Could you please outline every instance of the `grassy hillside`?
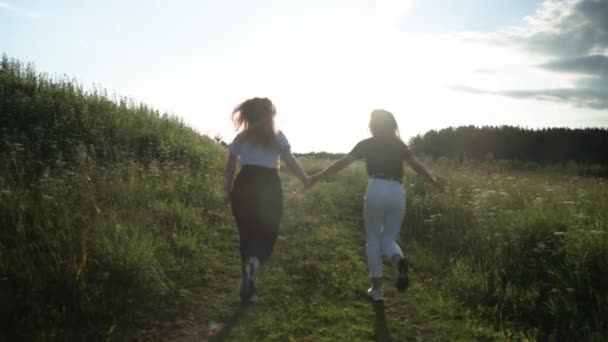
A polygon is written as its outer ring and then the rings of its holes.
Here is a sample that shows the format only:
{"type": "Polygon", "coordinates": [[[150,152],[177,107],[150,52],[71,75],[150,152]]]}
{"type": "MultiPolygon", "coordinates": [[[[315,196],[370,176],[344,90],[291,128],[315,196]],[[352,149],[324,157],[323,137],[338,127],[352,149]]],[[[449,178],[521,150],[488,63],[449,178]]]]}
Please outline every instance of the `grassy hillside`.
{"type": "Polygon", "coordinates": [[[153,312],[168,314],[191,301],[192,290],[207,283],[225,259],[219,257],[228,246],[233,250],[234,234],[222,234],[223,228],[232,230],[227,210],[222,203],[221,180],[222,151],[212,140],[201,136],[178,120],[123,98],[111,100],[103,90],[86,92],[77,83],[67,79],[53,80],[4,57],[0,67],[0,227],[0,340],[98,339],[124,334],[143,318],[149,318],[153,312]]]}

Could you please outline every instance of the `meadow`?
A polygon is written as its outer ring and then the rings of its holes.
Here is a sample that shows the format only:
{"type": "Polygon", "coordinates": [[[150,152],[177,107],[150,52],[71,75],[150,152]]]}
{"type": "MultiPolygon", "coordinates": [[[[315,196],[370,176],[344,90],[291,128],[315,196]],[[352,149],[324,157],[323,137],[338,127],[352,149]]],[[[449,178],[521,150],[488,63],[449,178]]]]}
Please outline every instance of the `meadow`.
{"type": "MultiPolygon", "coordinates": [[[[20,341],[89,340],[261,341],[474,340],[606,340],[608,331],[608,180],[580,174],[589,167],[572,163],[551,166],[495,160],[479,161],[421,158],[447,187],[443,193],[434,190],[408,168],[404,183],[408,192],[406,220],[400,239],[412,268],[412,285],[404,295],[389,287],[390,271],[387,275],[387,303],[373,306],[366,300],[367,274],[361,203],[367,178],[360,162],[306,192],[287,171],[282,173],[285,195],[285,214],[275,254],[258,279],[261,302],[248,308],[239,307],[237,292],[239,272],[236,230],[228,208],[224,205],[221,180],[225,149],[215,140],[198,134],[179,120],[124,98],[108,96],[103,90],[88,92],[71,79],[52,79],[5,57],[0,64],[0,304],[0,340],[20,341]]],[[[329,160],[302,158],[306,170],[312,174],[329,164],[329,160]]]]}
{"type": "Polygon", "coordinates": [[[418,269],[430,277],[442,274],[438,279],[442,288],[466,305],[476,309],[485,319],[491,319],[495,327],[500,328],[515,323],[532,330],[536,337],[564,340],[586,339],[601,340],[605,338],[608,313],[608,228],[608,187],[605,180],[591,177],[580,177],[574,166],[551,167],[534,170],[517,170],[507,163],[498,162],[463,164],[439,161],[434,168],[438,174],[445,175],[449,190],[444,194],[424,193],[415,182],[409,184],[412,194],[404,242],[411,241],[420,254],[415,260],[419,265],[418,269]]]}
{"type": "MultiPolygon", "coordinates": [[[[404,305],[413,297],[426,303],[420,305],[433,312],[446,324],[428,330],[424,340],[458,339],[509,340],[604,340],[606,335],[608,311],[607,275],[608,259],[608,187],[604,179],[578,176],[580,168],[573,164],[540,168],[536,165],[500,161],[460,162],[441,159],[425,161],[447,186],[445,192],[437,192],[409,169],[406,176],[407,200],[406,222],[401,237],[401,243],[411,263],[414,280],[413,289],[402,300],[397,293],[391,293],[399,303],[387,304],[406,318],[421,309],[404,305]]],[[[309,245],[315,249],[324,244],[333,252],[329,257],[309,255],[305,259],[313,258],[317,268],[335,268],[327,273],[325,278],[314,280],[321,272],[314,268],[305,274],[313,278],[305,284],[325,284],[322,288],[334,287],[327,297],[352,296],[356,302],[367,284],[364,275],[357,275],[358,283],[351,283],[353,271],[365,273],[364,244],[361,216],[366,177],[363,164],[358,164],[307,193],[296,192],[299,221],[288,225],[315,235],[331,234],[309,245]],[[348,230],[351,238],[341,237],[340,229],[348,230]],[[320,266],[326,259],[329,265],[320,266]]],[[[402,324],[404,317],[395,320],[392,336],[397,340],[417,337],[402,324]]],[[[304,163],[311,172],[320,169],[330,161],[309,160],[304,163]]],[[[302,233],[297,234],[298,245],[302,245],[302,233]]],[[[436,321],[420,318],[427,325],[436,321]]],[[[357,339],[356,335],[344,337],[357,339]]]]}

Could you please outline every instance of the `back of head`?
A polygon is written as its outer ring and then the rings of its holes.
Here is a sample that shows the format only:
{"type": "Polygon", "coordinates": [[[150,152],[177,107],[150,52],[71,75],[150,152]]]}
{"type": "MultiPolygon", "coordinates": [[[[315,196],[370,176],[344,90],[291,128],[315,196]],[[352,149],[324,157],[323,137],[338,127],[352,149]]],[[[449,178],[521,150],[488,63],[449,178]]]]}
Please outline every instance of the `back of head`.
{"type": "Polygon", "coordinates": [[[262,144],[265,146],[273,146],[276,142],[276,132],[274,120],[276,113],[276,108],[269,98],[260,98],[256,97],[245,101],[239,105],[233,110],[232,117],[234,123],[237,130],[245,135],[254,142],[262,144]]]}
{"type": "Polygon", "coordinates": [[[370,131],[374,137],[389,138],[395,138],[400,139],[399,131],[397,123],[392,113],[383,109],[377,109],[373,111],[372,110],[369,126],[370,131]]]}

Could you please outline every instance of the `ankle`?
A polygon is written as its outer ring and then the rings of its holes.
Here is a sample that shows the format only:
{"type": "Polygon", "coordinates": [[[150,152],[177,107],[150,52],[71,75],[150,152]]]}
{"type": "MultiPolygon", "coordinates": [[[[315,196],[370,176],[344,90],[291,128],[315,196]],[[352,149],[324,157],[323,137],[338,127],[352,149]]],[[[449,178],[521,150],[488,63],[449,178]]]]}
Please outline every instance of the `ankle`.
{"type": "Polygon", "coordinates": [[[260,264],[259,259],[256,257],[250,257],[246,259],[246,264],[251,264],[255,269],[259,268],[260,264]]]}
{"type": "Polygon", "coordinates": [[[381,290],[382,288],[382,278],[378,277],[373,277],[375,278],[371,278],[371,286],[373,290],[381,290]]]}

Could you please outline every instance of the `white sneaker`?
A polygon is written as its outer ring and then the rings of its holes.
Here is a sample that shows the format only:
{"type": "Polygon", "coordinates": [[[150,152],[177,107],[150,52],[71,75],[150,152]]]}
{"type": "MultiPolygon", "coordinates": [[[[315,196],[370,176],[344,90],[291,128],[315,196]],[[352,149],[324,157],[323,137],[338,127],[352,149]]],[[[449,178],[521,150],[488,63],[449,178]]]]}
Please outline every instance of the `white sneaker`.
{"type": "Polygon", "coordinates": [[[380,301],[384,301],[385,299],[382,288],[375,290],[374,291],[373,287],[370,287],[367,291],[368,296],[370,297],[372,301],[378,302],[380,301]]]}

